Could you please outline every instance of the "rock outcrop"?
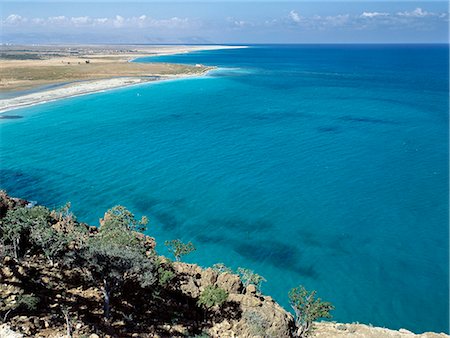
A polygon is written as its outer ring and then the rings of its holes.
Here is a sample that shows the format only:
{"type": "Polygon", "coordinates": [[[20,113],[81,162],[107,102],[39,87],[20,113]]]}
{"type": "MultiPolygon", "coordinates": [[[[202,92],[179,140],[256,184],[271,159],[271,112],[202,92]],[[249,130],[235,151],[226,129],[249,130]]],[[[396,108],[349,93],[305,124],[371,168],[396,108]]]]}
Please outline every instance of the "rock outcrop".
{"type": "MultiPolygon", "coordinates": [[[[0,338],[41,337],[67,337],[67,330],[74,337],[108,338],[117,337],[180,337],[205,336],[225,338],[238,337],[284,338],[292,337],[295,330],[294,317],[270,297],[260,294],[255,286],[251,284],[245,287],[238,275],[192,264],[173,262],[162,256],[158,259],[158,268],[169,277],[161,283],[148,288],[139,288],[132,274],[112,302],[115,310],[112,318],[105,319],[103,307],[104,292],[102,283],[89,277],[89,271],[72,262],[70,268],[62,262],[51,262],[38,250],[27,250],[20,259],[14,259],[7,255],[0,241],[0,314],[4,322],[0,327],[0,338]],[[216,306],[205,311],[197,302],[202,292],[211,286],[223,289],[228,295],[227,300],[220,308],[216,306]]],[[[371,338],[450,338],[445,334],[427,333],[416,335],[404,329],[396,331],[359,324],[342,324],[327,322],[315,323],[311,337],[328,338],[364,337],[371,338]]],[[[51,212],[48,226],[61,233],[67,233],[78,227],[83,227],[83,234],[92,240],[98,233],[98,228],[78,223],[73,217],[63,217],[57,212],[51,212]]],[[[0,219],[10,209],[29,206],[28,201],[12,198],[0,191],[0,219]]],[[[155,255],[155,239],[139,234],[147,255],[155,255]]],[[[68,258],[80,249],[73,239],[66,247],[68,258]]]]}
{"type": "Polygon", "coordinates": [[[207,332],[213,337],[292,337],[291,333],[294,326],[294,321],[292,315],[286,311],[270,297],[257,294],[255,286],[249,285],[245,290],[238,275],[227,273],[220,273],[210,268],[204,269],[194,264],[187,264],[178,262],[174,264],[174,269],[181,281],[179,287],[181,291],[185,294],[195,298],[209,285],[213,285],[222,288],[229,294],[228,299],[229,308],[222,309],[222,311],[232,311],[235,313],[229,317],[232,319],[224,320],[214,324],[207,332]]]}

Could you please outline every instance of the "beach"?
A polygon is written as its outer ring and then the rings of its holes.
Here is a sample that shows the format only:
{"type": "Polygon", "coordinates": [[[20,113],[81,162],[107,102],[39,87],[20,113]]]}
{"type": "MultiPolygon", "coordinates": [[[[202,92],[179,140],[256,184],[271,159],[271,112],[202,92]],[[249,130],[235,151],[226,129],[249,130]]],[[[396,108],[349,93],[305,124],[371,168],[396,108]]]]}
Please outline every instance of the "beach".
{"type": "Polygon", "coordinates": [[[1,66],[0,73],[0,91],[11,95],[0,100],[0,113],[15,109],[65,98],[154,81],[203,75],[214,68],[201,65],[184,65],[165,63],[147,63],[129,62],[141,57],[162,56],[207,50],[238,48],[245,46],[220,46],[213,45],[209,46],[64,46],[4,46],[0,59],[1,66]],[[49,86],[57,86],[50,89],[49,86]]]}

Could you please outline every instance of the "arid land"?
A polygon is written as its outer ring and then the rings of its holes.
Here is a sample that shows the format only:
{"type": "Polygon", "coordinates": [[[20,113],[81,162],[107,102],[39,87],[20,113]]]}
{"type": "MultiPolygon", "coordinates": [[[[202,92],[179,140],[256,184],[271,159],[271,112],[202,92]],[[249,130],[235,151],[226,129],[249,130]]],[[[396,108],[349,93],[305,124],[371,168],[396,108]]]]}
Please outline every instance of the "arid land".
{"type": "Polygon", "coordinates": [[[214,68],[200,65],[186,65],[162,63],[147,63],[129,62],[134,59],[142,57],[185,53],[194,51],[233,48],[240,48],[229,46],[65,46],[10,46],[2,45],[0,56],[0,92],[15,94],[20,94],[24,91],[23,95],[14,95],[10,98],[0,99],[0,111],[4,111],[66,97],[78,95],[150,81],[181,77],[197,76],[202,75],[214,68]],[[61,85],[57,88],[38,90],[51,85],[61,85]],[[34,90],[38,91],[31,94],[25,91],[34,90]]]}

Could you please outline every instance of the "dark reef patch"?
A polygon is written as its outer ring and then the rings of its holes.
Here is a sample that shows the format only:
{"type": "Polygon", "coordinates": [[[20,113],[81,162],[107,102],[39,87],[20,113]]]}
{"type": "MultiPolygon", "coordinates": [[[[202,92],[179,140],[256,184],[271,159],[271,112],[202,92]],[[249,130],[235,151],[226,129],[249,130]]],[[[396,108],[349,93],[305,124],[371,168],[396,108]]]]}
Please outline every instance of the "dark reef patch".
{"type": "Polygon", "coordinates": [[[324,127],[319,127],[318,126],[317,131],[324,133],[337,133],[341,131],[342,130],[338,127],[334,126],[322,126],[324,127]]]}
{"type": "Polygon", "coordinates": [[[368,123],[375,124],[394,125],[398,125],[399,123],[398,122],[382,119],[373,118],[367,117],[358,117],[347,115],[337,118],[342,121],[353,122],[368,123]]]}
{"type": "Polygon", "coordinates": [[[329,252],[333,255],[344,255],[352,253],[351,235],[347,233],[335,234],[337,235],[331,234],[326,235],[324,234],[317,235],[312,232],[304,230],[297,230],[297,236],[298,242],[302,244],[307,247],[312,247],[319,248],[325,252],[329,252]]]}
{"type": "Polygon", "coordinates": [[[208,224],[216,227],[220,227],[225,230],[230,229],[236,230],[241,232],[245,232],[266,231],[271,229],[275,226],[273,223],[263,219],[251,221],[252,220],[248,220],[236,218],[226,218],[222,219],[213,219],[207,222],[208,224]]]}
{"type": "Polygon", "coordinates": [[[226,238],[223,236],[219,236],[204,234],[200,234],[195,237],[195,240],[201,243],[210,244],[216,244],[220,243],[227,242],[227,238],[226,238]]]}
{"type": "Polygon", "coordinates": [[[23,118],[23,116],[17,115],[4,115],[0,114],[0,119],[18,119],[23,118]]]}
{"type": "Polygon", "coordinates": [[[297,247],[274,241],[255,241],[251,242],[238,242],[232,245],[233,249],[238,253],[249,260],[267,263],[278,268],[290,271],[294,271],[306,277],[313,278],[317,278],[318,274],[312,265],[302,265],[299,259],[301,255],[297,247]]]}
{"type": "Polygon", "coordinates": [[[38,185],[41,180],[37,175],[30,174],[19,170],[0,169],[0,186],[2,189],[14,191],[18,186],[22,187],[33,186],[38,185]]]}

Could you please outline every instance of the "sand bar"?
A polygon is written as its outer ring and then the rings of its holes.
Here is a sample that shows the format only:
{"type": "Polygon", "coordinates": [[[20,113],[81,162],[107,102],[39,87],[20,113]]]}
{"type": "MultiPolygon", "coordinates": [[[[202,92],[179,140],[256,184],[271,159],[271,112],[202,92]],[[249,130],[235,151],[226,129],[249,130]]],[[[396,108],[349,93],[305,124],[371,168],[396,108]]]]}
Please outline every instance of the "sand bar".
{"type": "Polygon", "coordinates": [[[196,51],[235,48],[246,48],[239,46],[212,46],[2,46],[2,51],[0,55],[0,92],[12,94],[12,97],[0,99],[0,113],[10,110],[70,97],[158,80],[186,77],[201,76],[215,67],[197,66],[162,63],[141,63],[128,61],[141,57],[167,55],[196,51]],[[42,90],[36,90],[41,86],[56,85],[65,84],[60,87],[42,90]],[[31,93],[19,94],[25,90],[37,91],[31,93]]]}

